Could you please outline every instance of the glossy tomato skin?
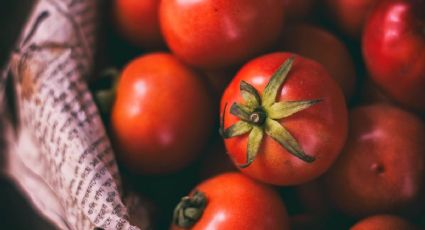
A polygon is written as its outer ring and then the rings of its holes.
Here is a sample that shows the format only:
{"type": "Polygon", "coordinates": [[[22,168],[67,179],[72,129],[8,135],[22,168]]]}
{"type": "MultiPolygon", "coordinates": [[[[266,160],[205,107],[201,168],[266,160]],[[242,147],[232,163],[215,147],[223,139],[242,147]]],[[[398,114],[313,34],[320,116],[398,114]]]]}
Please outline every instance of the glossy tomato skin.
{"type": "Polygon", "coordinates": [[[113,10],[115,25],[117,29],[127,40],[135,45],[151,50],[161,48],[165,46],[160,29],[158,14],[160,0],[113,0],[113,10]]]}
{"type": "Polygon", "coordinates": [[[365,22],[369,14],[373,7],[379,0],[325,0],[325,4],[328,12],[339,28],[346,34],[353,38],[359,39],[361,36],[365,22]]]}
{"type": "Polygon", "coordinates": [[[171,172],[182,168],[195,158],[209,137],[213,121],[209,97],[198,75],[172,55],[165,53],[152,53],[140,57],[129,63],[122,72],[118,85],[116,99],[112,112],[111,124],[114,138],[118,148],[118,158],[133,171],[143,173],[162,173],[171,172]]]}
{"type": "Polygon", "coordinates": [[[350,133],[343,152],[326,176],[326,189],[332,203],[338,209],[351,216],[365,216],[380,213],[404,213],[417,210],[421,205],[419,201],[423,191],[425,172],[425,147],[422,143],[425,139],[425,125],[419,118],[394,106],[379,104],[355,108],[350,113],[350,133]]]}
{"type": "MultiPolygon", "coordinates": [[[[214,177],[201,183],[195,189],[204,193],[207,199],[207,205],[201,217],[195,225],[189,229],[196,230],[215,229],[226,230],[245,229],[268,230],[289,230],[289,221],[285,207],[277,192],[270,187],[255,181],[247,177],[240,173],[226,173],[214,177]]],[[[182,229],[173,225],[171,229],[175,230],[182,229]]]]}
{"type": "Polygon", "coordinates": [[[284,21],[283,0],[266,0],[262,1],[254,0],[201,0],[193,1],[163,0],[160,5],[160,20],[161,28],[167,43],[171,51],[188,64],[205,69],[213,69],[228,66],[242,62],[262,52],[273,44],[278,37],[284,21]]]}
{"type": "MultiPolygon", "coordinates": [[[[247,175],[264,182],[279,185],[292,185],[304,183],[313,179],[324,173],[335,160],[343,146],[347,135],[347,110],[344,97],[339,87],[320,64],[302,57],[297,56],[280,93],[279,100],[291,101],[313,99],[322,99],[321,102],[305,110],[299,112],[279,121],[296,139],[305,153],[317,159],[312,163],[307,163],[292,155],[279,144],[268,136],[264,138],[255,160],[249,167],[240,170],[247,175]]],[[[252,85],[261,94],[272,75],[283,62],[294,54],[278,52],[259,57],[245,64],[234,78],[225,91],[221,101],[221,108],[222,114],[226,104],[230,106],[235,102],[242,103],[243,99],[240,94],[239,85],[242,80],[252,85]]],[[[247,140],[247,134],[236,137],[225,139],[226,148],[236,165],[240,165],[246,162],[247,140]]],[[[238,121],[237,117],[229,113],[228,108],[225,112],[224,128],[226,128],[238,121]]]]}
{"type": "Polygon", "coordinates": [[[425,1],[421,0],[416,1],[400,0],[392,0],[388,1],[380,1],[371,13],[364,30],[362,47],[363,51],[363,56],[372,80],[387,94],[401,104],[411,109],[419,111],[425,111],[425,16],[424,12],[425,6],[425,1]]]}
{"type": "Polygon", "coordinates": [[[392,215],[384,215],[383,214],[379,215],[371,216],[361,220],[349,229],[352,230],[419,230],[419,228],[418,228],[406,220],[398,216],[392,215]]]}
{"type": "Polygon", "coordinates": [[[279,41],[279,45],[281,50],[292,52],[314,60],[322,64],[341,88],[344,94],[348,100],[354,93],[356,82],[356,73],[354,64],[351,56],[345,44],[332,34],[323,29],[307,24],[299,23],[285,28],[282,38],[279,41]]]}

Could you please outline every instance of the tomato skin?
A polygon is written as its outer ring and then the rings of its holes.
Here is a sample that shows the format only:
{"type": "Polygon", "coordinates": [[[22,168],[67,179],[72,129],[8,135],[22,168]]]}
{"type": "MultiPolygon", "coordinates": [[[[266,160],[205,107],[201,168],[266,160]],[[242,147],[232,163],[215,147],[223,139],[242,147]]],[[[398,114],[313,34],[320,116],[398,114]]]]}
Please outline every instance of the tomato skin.
{"type": "Polygon", "coordinates": [[[361,220],[349,229],[352,230],[413,230],[420,229],[410,223],[406,220],[400,217],[391,215],[375,215],[361,220]]]}
{"type": "Polygon", "coordinates": [[[171,54],[163,53],[152,53],[140,57],[129,63],[122,73],[118,86],[116,99],[112,112],[111,124],[114,138],[119,150],[117,151],[118,157],[127,166],[134,171],[142,173],[162,173],[175,171],[187,165],[197,154],[208,140],[213,122],[209,96],[198,76],[171,54]]]}
{"type": "MultiPolygon", "coordinates": [[[[289,221],[285,207],[277,192],[270,187],[255,181],[239,173],[225,173],[217,176],[203,182],[194,189],[204,193],[207,198],[207,205],[201,217],[195,225],[189,229],[196,230],[215,229],[226,230],[245,229],[268,230],[285,230],[289,229],[289,221]]],[[[174,225],[170,228],[176,230],[181,228],[174,225]]]]}
{"type": "Polygon", "coordinates": [[[351,216],[365,216],[380,213],[404,213],[416,210],[422,204],[418,202],[422,197],[425,176],[425,147],[422,142],[425,138],[425,125],[419,118],[394,106],[380,104],[355,108],[350,113],[350,131],[347,143],[341,155],[326,176],[326,190],[333,205],[343,212],[351,216]]]}
{"type": "Polygon", "coordinates": [[[167,43],[171,51],[188,64],[205,69],[215,69],[240,63],[262,52],[273,44],[277,39],[283,24],[284,19],[283,0],[266,0],[262,1],[252,0],[201,0],[193,1],[163,0],[160,5],[160,20],[161,28],[167,43]]]}
{"type": "Polygon", "coordinates": [[[285,51],[293,52],[316,61],[323,65],[333,78],[340,86],[348,100],[354,93],[356,82],[356,76],[355,67],[351,56],[345,44],[332,34],[323,29],[307,24],[300,24],[302,23],[286,27],[282,37],[279,43],[281,49],[285,51]]]}
{"type": "MultiPolygon", "coordinates": [[[[321,65],[313,61],[297,56],[290,72],[282,88],[279,101],[283,100],[290,101],[312,99],[322,99],[322,101],[312,107],[279,121],[292,134],[306,153],[317,159],[312,163],[307,163],[292,155],[279,144],[268,136],[265,136],[257,156],[253,163],[247,168],[239,169],[244,173],[263,182],[279,185],[292,185],[304,183],[313,179],[324,173],[335,160],[343,146],[347,133],[347,110],[344,97],[341,90],[321,65]]],[[[259,57],[247,63],[237,74],[227,88],[221,100],[221,111],[223,112],[226,104],[230,106],[235,102],[242,103],[243,99],[240,95],[239,84],[243,80],[255,87],[257,91],[261,94],[272,75],[283,62],[294,54],[279,52],[259,57]]],[[[237,166],[246,162],[247,140],[247,135],[225,139],[226,149],[237,166]]],[[[224,123],[225,129],[240,119],[230,114],[227,107],[224,123]]]]}
{"type": "Polygon", "coordinates": [[[325,0],[325,4],[328,12],[341,30],[346,34],[353,38],[359,39],[362,33],[364,25],[370,12],[373,8],[373,6],[380,0],[325,0]]]}
{"type": "Polygon", "coordinates": [[[143,47],[151,50],[161,48],[165,46],[160,29],[158,14],[160,0],[113,0],[113,11],[115,24],[118,31],[129,41],[135,45],[143,47]]]}
{"type": "Polygon", "coordinates": [[[425,1],[392,0],[388,1],[382,1],[377,4],[370,16],[366,24],[363,36],[363,55],[367,68],[372,79],[385,93],[398,102],[408,108],[419,111],[425,111],[425,35],[424,30],[425,18],[423,12],[425,8],[425,1]]]}

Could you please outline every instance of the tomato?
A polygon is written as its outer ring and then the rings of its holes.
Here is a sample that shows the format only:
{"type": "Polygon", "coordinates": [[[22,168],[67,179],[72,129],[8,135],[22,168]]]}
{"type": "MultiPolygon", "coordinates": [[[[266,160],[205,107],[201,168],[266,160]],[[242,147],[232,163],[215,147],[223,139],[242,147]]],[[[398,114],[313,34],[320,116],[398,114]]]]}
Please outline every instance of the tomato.
{"type": "Polygon", "coordinates": [[[343,94],[338,86],[321,65],[308,59],[288,53],[273,53],[256,58],[244,65],[229,85],[224,93],[221,102],[222,117],[224,121],[222,131],[227,151],[242,172],[264,182],[279,185],[291,185],[304,183],[317,177],[326,171],[335,160],[343,146],[347,133],[347,111],[343,94]]]}
{"type": "Polygon", "coordinates": [[[381,1],[376,6],[370,16],[366,24],[363,36],[363,55],[367,68],[372,79],[383,91],[396,101],[410,109],[425,112],[425,26],[425,13],[424,15],[425,4],[424,0],[411,1],[407,0],[392,0],[388,1],[381,1]]]}
{"type": "Polygon", "coordinates": [[[162,48],[164,44],[160,29],[158,14],[160,0],[113,0],[113,10],[115,25],[120,34],[133,44],[149,49],[155,49],[162,48]]]}
{"type": "Polygon", "coordinates": [[[419,230],[419,228],[418,228],[406,220],[400,217],[391,215],[384,215],[382,214],[380,215],[371,216],[369,217],[361,220],[349,229],[352,230],[419,230]]]}
{"type": "Polygon", "coordinates": [[[353,38],[360,38],[362,33],[365,22],[371,10],[378,0],[326,0],[324,2],[328,12],[332,19],[343,32],[353,38]]]}
{"type": "Polygon", "coordinates": [[[134,171],[142,173],[162,173],[174,171],[180,169],[189,163],[197,154],[208,140],[213,122],[209,96],[198,75],[172,55],[165,53],[152,53],[138,58],[129,63],[123,71],[119,80],[115,102],[112,110],[111,121],[113,136],[118,147],[118,158],[127,166],[134,171]]]}
{"type": "Polygon", "coordinates": [[[396,107],[382,104],[359,107],[352,110],[350,114],[350,129],[348,141],[341,155],[326,176],[326,191],[335,207],[351,216],[365,216],[378,213],[405,213],[416,208],[423,192],[425,173],[425,125],[419,118],[396,107]]]}
{"type": "Polygon", "coordinates": [[[189,197],[184,197],[175,210],[172,229],[185,229],[189,228],[193,230],[217,229],[224,230],[246,229],[267,230],[282,230],[289,229],[289,222],[286,210],[284,205],[276,191],[266,185],[257,182],[239,173],[225,173],[217,176],[203,182],[196,187],[189,197]]]}
{"type": "Polygon", "coordinates": [[[280,41],[280,48],[283,50],[295,53],[314,60],[323,65],[340,86],[348,100],[354,93],[356,81],[356,76],[355,67],[351,56],[345,44],[332,34],[321,28],[306,24],[295,24],[297,25],[290,26],[286,28],[280,41]]]}
{"type": "Polygon", "coordinates": [[[167,43],[171,51],[184,61],[193,66],[205,69],[214,69],[240,63],[262,52],[273,44],[277,39],[283,24],[284,18],[283,4],[285,0],[266,0],[262,1],[254,0],[201,0],[191,1],[169,0],[163,0],[160,5],[160,20],[161,28],[167,43]]]}

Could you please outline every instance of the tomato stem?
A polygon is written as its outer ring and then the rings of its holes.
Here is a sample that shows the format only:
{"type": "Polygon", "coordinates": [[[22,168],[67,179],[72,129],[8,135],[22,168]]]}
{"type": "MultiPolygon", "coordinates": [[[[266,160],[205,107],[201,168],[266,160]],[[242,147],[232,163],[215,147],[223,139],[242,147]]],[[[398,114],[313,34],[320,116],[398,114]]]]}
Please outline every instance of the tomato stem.
{"type": "Polygon", "coordinates": [[[184,196],[174,210],[173,217],[173,223],[179,227],[185,228],[189,228],[193,226],[199,220],[203,213],[207,203],[207,199],[204,193],[200,192],[200,191],[196,190],[192,196],[184,196]]]}
{"type": "Polygon", "coordinates": [[[249,119],[253,124],[260,125],[264,124],[265,121],[267,117],[267,115],[263,109],[259,108],[254,111],[254,112],[250,114],[249,119]]]}
{"type": "Polygon", "coordinates": [[[91,88],[94,93],[94,97],[99,109],[102,115],[106,115],[110,113],[115,97],[116,89],[119,76],[119,71],[115,68],[110,68],[106,69],[100,74],[100,78],[96,82],[91,88]]]}

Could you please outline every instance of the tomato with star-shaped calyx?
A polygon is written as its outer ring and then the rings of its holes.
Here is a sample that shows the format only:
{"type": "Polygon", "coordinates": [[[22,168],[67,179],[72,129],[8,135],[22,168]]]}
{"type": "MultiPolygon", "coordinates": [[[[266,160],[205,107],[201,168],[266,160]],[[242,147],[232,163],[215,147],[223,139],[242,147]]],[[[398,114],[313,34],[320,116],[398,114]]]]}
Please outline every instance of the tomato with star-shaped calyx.
{"type": "Polygon", "coordinates": [[[227,88],[221,100],[222,122],[221,132],[228,152],[235,164],[239,167],[241,171],[263,182],[280,185],[291,185],[304,183],[317,177],[324,173],[336,159],[342,148],[347,136],[347,110],[342,92],[336,83],[321,65],[311,60],[288,53],[273,53],[256,58],[245,65],[237,74],[227,88]]]}

